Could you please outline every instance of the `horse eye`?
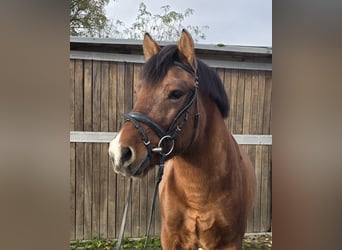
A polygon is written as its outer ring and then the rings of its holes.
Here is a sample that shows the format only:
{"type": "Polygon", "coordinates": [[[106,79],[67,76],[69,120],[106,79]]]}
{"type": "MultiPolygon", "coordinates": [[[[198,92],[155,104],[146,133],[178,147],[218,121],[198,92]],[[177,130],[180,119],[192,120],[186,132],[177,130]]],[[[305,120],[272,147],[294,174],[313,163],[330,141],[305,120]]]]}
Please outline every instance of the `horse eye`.
{"type": "Polygon", "coordinates": [[[171,91],[168,95],[168,98],[171,99],[175,99],[175,100],[180,98],[180,97],[184,95],[184,93],[182,91],[178,90],[173,90],[175,91],[171,91]]]}

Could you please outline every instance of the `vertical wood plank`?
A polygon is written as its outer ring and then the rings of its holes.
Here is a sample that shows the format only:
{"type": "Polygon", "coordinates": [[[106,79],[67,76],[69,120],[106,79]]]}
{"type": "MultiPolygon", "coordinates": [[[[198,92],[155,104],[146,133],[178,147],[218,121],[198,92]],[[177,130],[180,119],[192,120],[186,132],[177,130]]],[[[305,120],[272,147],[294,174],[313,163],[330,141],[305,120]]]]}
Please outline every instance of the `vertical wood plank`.
{"type": "MultiPolygon", "coordinates": [[[[251,160],[254,171],[255,173],[255,145],[243,145],[244,148],[250,160],[251,160]]],[[[250,213],[248,217],[247,224],[247,232],[250,233],[254,232],[254,221],[255,203],[256,199],[254,199],[254,204],[253,209],[250,213]]]]}
{"type": "MultiPolygon", "coordinates": [[[[254,219],[254,215],[253,212],[255,211],[251,210],[247,220],[247,224],[246,231],[247,233],[252,232],[253,232],[254,219]]],[[[249,157],[249,150],[251,146],[249,145],[241,145],[242,150],[244,150],[249,157]]]]}
{"type": "Polygon", "coordinates": [[[257,134],[262,134],[263,128],[263,118],[264,108],[265,90],[265,72],[263,71],[259,71],[258,74],[258,86],[259,84],[258,90],[259,94],[258,95],[258,107],[257,124],[257,134]]]}
{"type": "Polygon", "coordinates": [[[124,81],[125,86],[124,97],[125,113],[129,112],[133,107],[133,83],[134,79],[133,72],[133,64],[131,63],[127,63],[125,68],[124,81]]]}
{"type": "Polygon", "coordinates": [[[271,179],[270,172],[269,151],[270,146],[263,146],[262,149],[262,156],[261,177],[261,201],[260,208],[261,206],[260,219],[260,230],[263,232],[270,230],[270,220],[267,218],[270,218],[270,199],[271,195],[270,188],[270,177],[271,179]]]}
{"type": "Polygon", "coordinates": [[[251,84],[251,107],[250,126],[249,130],[251,134],[257,134],[258,132],[258,124],[257,122],[259,118],[258,115],[258,99],[259,91],[258,76],[258,72],[256,71],[252,71],[251,80],[252,81],[251,84]]]}
{"type": "Polygon", "coordinates": [[[245,81],[244,83],[245,78],[245,74],[244,70],[239,70],[238,73],[237,93],[236,100],[236,104],[235,123],[235,128],[234,133],[238,134],[242,134],[243,128],[243,120],[244,112],[243,114],[244,108],[244,97],[245,81]]]}
{"type": "MultiPolygon", "coordinates": [[[[75,158],[76,161],[75,166],[75,189],[76,203],[75,207],[76,211],[76,222],[75,239],[83,239],[84,217],[84,145],[81,143],[76,143],[75,148],[76,155],[75,158]]],[[[83,118],[83,106],[84,102],[83,97],[83,83],[84,79],[83,76],[83,60],[76,60],[75,63],[75,126],[75,130],[81,131],[84,129],[83,118]]]]}
{"type": "Polygon", "coordinates": [[[261,160],[262,154],[262,146],[258,145],[259,146],[254,146],[256,147],[255,162],[256,185],[256,199],[254,211],[254,220],[253,231],[256,232],[261,232],[261,225],[260,221],[261,217],[261,172],[262,164],[261,160]]]}
{"type": "Polygon", "coordinates": [[[92,82],[93,78],[92,65],[92,61],[88,60],[85,60],[84,63],[84,113],[84,130],[87,131],[92,131],[92,82]]]}
{"type": "MultiPolygon", "coordinates": [[[[107,218],[108,213],[107,208],[108,210],[108,172],[109,168],[108,163],[108,145],[104,144],[101,144],[101,155],[100,162],[101,162],[100,169],[100,237],[107,238],[108,232],[107,233],[108,216],[107,218]]],[[[101,131],[108,131],[108,119],[109,101],[108,103],[109,95],[109,62],[102,62],[101,67],[101,127],[101,131]]]]}
{"type": "Polygon", "coordinates": [[[125,112],[125,99],[124,101],[125,95],[125,83],[124,85],[125,64],[121,62],[120,61],[117,65],[117,115],[116,119],[117,123],[116,126],[118,131],[122,126],[123,122],[123,116],[125,112]]]}
{"type": "MultiPolygon", "coordinates": [[[[126,187],[126,179],[124,176],[118,175],[117,176],[117,212],[116,227],[117,237],[119,236],[118,233],[120,232],[120,228],[121,226],[125,203],[128,192],[127,188],[126,187]]],[[[128,220],[126,222],[125,232],[124,230],[125,237],[129,237],[130,233],[127,228],[128,220]]]]}
{"type": "MultiPolygon", "coordinates": [[[[257,134],[258,104],[258,72],[256,71],[251,71],[251,108],[250,112],[251,112],[250,118],[249,131],[250,134],[257,134]]],[[[260,192],[257,192],[260,186],[259,185],[259,180],[257,179],[256,187],[256,191],[255,205],[253,209],[253,232],[258,232],[257,228],[260,217],[259,213],[260,209],[259,210],[260,202],[260,192]]],[[[248,153],[254,167],[255,172],[256,174],[256,178],[259,178],[258,177],[257,172],[261,170],[259,169],[258,168],[258,163],[256,157],[256,150],[257,146],[252,144],[249,148],[248,153]]]]}
{"type": "MultiPolygon", "coordinates": [[[[84,143],[85,156],[84,161],[85,166],[84,195],[84,239],[92,239],[92,177],[92,143],[84,143]]],[[[92,131],[92,70],[92,61],[86,59],[84,62],[84,131],[92,131]]]]}
{"type": "MultiPolygon", "coordinates": [[[[266,226],[266,230],[271,230],[271,215],[272,193],[272,145],[266,147],[265,157],[267,157],[266,162],[263,167],[266,168],[267,174],[267,179],[265,171],[263,174],[263,184],[265,188],[266,186],[267,192],[267,209],[265,221],[266,226]]],[[[271,128],[272,118],[272,111],[271,107],[272,101],[272,72],[265,72],[265,101],[263,129],[263,134],[272,134],[271,128]]]]}
{"type": "Polygon", "coordinates": [[[108,177],[109,167],[108,162],[109,158],[108,153],[108,147],[105,143],[100,145],[101,149],[101,156],[100,177],[100,237],[105,238],[109,237],[108,236],[108,177]]]}
{"type": "Polygon", "coordinates": [[[70,115],[70,126],[69,126],[71,131],[75,130],[75,60],[70,60],[70,87],[69,85],[70,93],[70,106],[69,104],[70,111],[69,109],[70,115]]]}
{"type": "Polygon", "coordinates": [[[76,179],[75,183],[76,187],[75,189],[76,197],[76,207],[75,205],[76,211],[76,239],[83,239],[84,237],[84,173],[84,144],[82,143],[76,143],[76,162],[75,171],[76,179]]]}
{"type": "Polygon", "coordinates": [[[142,64],[134,64],[134,77],[133,94],[133,104],[135,103],[136,99],[136,95],[134,89],[135,89],[137,84],[139,83],[141,71],[143,66],[142,64]]]}
{"type": "Polygon", "coordinates": [[[266,221],[267,229],[268,231],[272,231],[272,146],[268,146],[268,165],[267,163],[268,169],[268,180],[267,178],[268,184],[267,182],[268,188],[268,197],[267,212],[267,216],[266,221]]]}
{"type": "Polygon", "coordinates": [[[139,189],[140,195],[140,205],[139,210],[140,208],[139,220],[140,228],[139,235],[142,236],[146,234],[147,227],[148,207],[147,203],[148,201],[148,173],[147,175],[143,177],[140,181],[140,191],[139,189]]]}
{"type": "MultiPolygon", "coordinates": [[[[117,184],[116,175],[111,166],[108,174],[109,181],[108,179],[108,238],[116,238],[116,227],[115,229],[116,221],[116,214],[118,213],[116,209],[116,201],[117,197],[116,194],[117,184]]],[[[117,124],[117,118],[116,120],[117,114],[117,62],[111,62],[109,68],[109,125],[109,131],[112,132],[118,131],[117,124]]],[[[110,166],[112,164],[109,162],[110,166]]]]}
{"type": "Polygon", "coordinates": [[[101,70],[102,70],[101,66],[101,62],[97,61],[93,61],[93,104],[92,108],[93,122],[93,131],[101,131],[101,80],[102,75],[101,70]]]}
{"type": "Polygon", "coordinates": [[[117,78],[117,63],[113,62],[111,62],[109,68],[109,131],[111,132],[115,132],[119,131],[119,128],[117,128],[117,93],[117,85],[118,87],[117,78]]]}
{"type": "MultiPolygon", "coordinates": [[[[92,237],[100,236],[100,198],[101,200],[100,193],[100,173],[101,151],[101,145],[97,143],[93,143],[93,159],[92,163],[93,167],[93,178],[92,195],[93,199],[92,208],[92,237]]],[[[101,63],[94,60],[93,65],[93,104],[92,108],[93,116],[92,126],[94,131],[101,131],[101,124],[100,120],[101,108],[101,63]]]]}
{"type": "Polygon", "coordinates": [[[262,133],[265,134],[271,134],[271,121],[272,123],[271,114],[272,88],[272,77],[271,72],[267,72],[265,76],[265,95],[264,109],[263,122],[263,129],[262,133]]]}
{"type": "Polygon", "coordinates": [[[70,240],[75,240],[76,238],[76,185],[75,166],[76,164],[75,159],[76,151],[75,147],[75,143],[70,143],[70,240]]]}
{"type": "Polygon", "coordinates": [[[74,129],[78,131],[83,131],[83,80],[83,61],[81,60],[76,60],[75,63],[75,102],[74,125],[74,129]]]}
{"type": "MultiPolygon", "coordinates": [[[[116,188],[117,183],[116,179],[116,175],[112,168],[110,168],[109,171],[108,195],[108,238],[112,239],[117,237],[116,228],[116,224],[117,216],[118,212],[116,208],[116,203],[117,197],[116,192],[117,186],[116,188]]],[[[110,161],[109,164],[111,164],[110,161]]]]}
{"type": "Polygon", "coordinates": [[[140,181],[139,179],[135,179],[133,180],[132,199],[132,214],[131,212],[132,224],[131,237],[140,237],[139,232],[140,234],[140,223],[139,219],[140,207],[140,181]]]}
{"type": "MultiPolygon", "coordinates": [[[[262,231],[269,231],[271,228],[271,176],[271,154],[270,154],[272,146],[264,146],[263,149],[262,163],[261,176],[261,228],[262,231]]],[[[262,134],[271,134],[271,99],[272,87],[271,72],[264,72],[264,79],[264,97],[263,114],[262,119],[263,121],[261,130],[262,134]]]]}
{"type": "Polygon", "coordinates": [[[109,126],[108,119],[109,121],[109,63],[107,62],[102,62],[101,67],[101,87],[100,85],[101,91],[101,99],[100,103],[101,107],[101,131],[108,132],[109,126]]]}
{"type": "Polygon", "coordinates": [[[154,235],[156,236],[160,236],[161,232],[161,223],[160,206],[160,201],[158,197],[156,198],[155,213],[155,230],[154,235]]]}
{"type": "Polygon", "coordinates": [[[92,144],[90,143],[84,143],[84,149],[85,153],[84,158],[85,171],[84,188],[84,238],[87,239],[91,239],[92,237],[92,201],[93,203],[92,196],[92,184],[93,186],[92,180],[93,182],[92,173],[92,144]]]}
{"type": "MultiPolygon", "coordinates": [[[[70,143],[70,240],[74,240],[75,239],[76,229],[76,212],[75,208],[76,202],[75,204],[76,199],[75,194],[75,143],[70,143]]],[[[75,60],[70,60],[70,87],[69,85],[70,91],[70,130],[73,131],[74,129],[75,124],[74,120],[75,120],[74,116],[75,112],[74,113],[75,99],[75,60]]]]}
{"type": "Polygon", "coordinates": [[[100,197],[100,162],[101,152],[100,154],[101,149],[101,145],[95,142],[92,146],[93,153],[92,151],[93,157],[92,162],[93,170],[92,177],[93,175],[92,182],[92,237],[99,237],[100,235],[100,197]]]}
{"type": "Polygon", "coordinates": [[[245,93],[244,98],[243,117],[243,134],[248,134],[250,133],[249,128],[250,130],[251,109],[251,98],[252,88],[251,83],[252,85],[251,78],[251,73],[250,71],[246,71],[245,76],[245,93]]]}

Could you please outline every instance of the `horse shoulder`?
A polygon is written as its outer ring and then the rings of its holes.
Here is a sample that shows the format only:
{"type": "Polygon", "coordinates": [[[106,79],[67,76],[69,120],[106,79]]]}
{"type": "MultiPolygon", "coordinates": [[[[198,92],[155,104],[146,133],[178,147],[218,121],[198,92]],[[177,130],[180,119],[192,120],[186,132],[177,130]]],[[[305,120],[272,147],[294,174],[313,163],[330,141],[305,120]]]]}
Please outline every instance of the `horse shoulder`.
{"type": "Polygon", "coordinates": [[[240,199],[245,203],[244,206],[247,214],[250,212],[254,203],[255,197],[256,180],[254,167],[253,166],[247,154],[243,149],[236,141],[232,136],[233,139],[232,139],[236,149],[238,158],[238,162],[237,167],[238,166],[237,170],[239,171],[240,178],[241,187],[240,187],[242,194],[241,194],[244,199],[240,199]]]}
{"type": "Polygon", "coordinates": [[[172,160],[166,161],[163,178],[160,184],[159,189],[159,195],[161,211],[161,216],[163,221],[168,222],[168,221],[172,222],[179,221],[179,219],[182,215],[180,211],[182,211],[184,206],[181,201],[181,199],[175,189],[176,185],[175,186],[174,172],[172,160]]]}

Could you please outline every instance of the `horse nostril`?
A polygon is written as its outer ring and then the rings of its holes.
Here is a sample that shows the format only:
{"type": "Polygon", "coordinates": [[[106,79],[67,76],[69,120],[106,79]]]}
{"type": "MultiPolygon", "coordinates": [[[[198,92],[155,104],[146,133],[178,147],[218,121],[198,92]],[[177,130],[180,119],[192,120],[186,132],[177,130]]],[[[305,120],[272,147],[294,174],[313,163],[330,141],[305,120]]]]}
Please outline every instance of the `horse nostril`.
{"type": "Polygon", "coordinates": [[[121,158],[122,162],[127,162],[131,160],[132,156],[132,150],[128,147],[126,147],[122,149],[122,151],[121,158]]]}

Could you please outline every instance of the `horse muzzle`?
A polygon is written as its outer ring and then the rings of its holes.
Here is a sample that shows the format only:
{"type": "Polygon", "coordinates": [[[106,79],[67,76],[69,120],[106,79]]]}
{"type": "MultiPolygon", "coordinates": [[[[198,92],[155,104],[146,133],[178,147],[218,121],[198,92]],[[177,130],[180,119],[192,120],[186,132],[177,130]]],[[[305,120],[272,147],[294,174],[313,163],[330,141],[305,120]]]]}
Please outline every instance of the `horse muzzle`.
{"type": "Polygon", "coordinates": [[[137,155],[133,147],[127,146],[123,146],[120,142],[120,132],[110,143],[108,152],[112,163],[113,169],[115,173],[120,174],[127,177],[138,177],[143,175],[146,168],[149,164],[147,157],[137,165],[137,155]]]}

